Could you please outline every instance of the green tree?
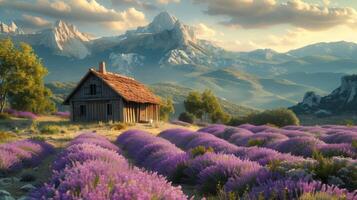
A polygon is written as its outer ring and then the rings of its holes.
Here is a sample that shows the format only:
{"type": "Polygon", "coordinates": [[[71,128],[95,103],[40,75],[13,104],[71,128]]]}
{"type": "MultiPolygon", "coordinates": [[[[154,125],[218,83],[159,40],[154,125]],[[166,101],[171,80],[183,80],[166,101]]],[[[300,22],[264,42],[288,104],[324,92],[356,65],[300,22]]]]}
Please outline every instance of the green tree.
{"type": "Polygon", "coordinates": [[[168,121],[171,114],[173,114],[175,111],[172,98],[168,98],[164,100],[163,100],[162,104],[160,106],[160,116],[161,120],[166,121],[168,121]]]}
{"type": "Polygon", "coordinates": [[[52,94],[44,85],[43,79],[47,74],[47,69],[43,66],[41,61],[34,52],[30,45],[23,43],[20,44],[18,48],[14,45],[11,39],[0,40],[0,111],[2,113],[7,103],[8,103],[15,109],[41,113],[54,110],[54,105],[50,99],[52,94]]]}
{"type": "Polygon", "coordinates": [[[186,111],[193,114],[197,118],[202,119],[202,117],[204,113],[202,100],[201,95],[199,92],[194,91],[189,93],[185,101],[184,102],[184,106],[186,111]]]}
{"type": "Polygon", "coordinates": [[[225,123],[229,121],[230,117],[229,115],[224,112],[218,100],[211,90],[205,90],[201,95],[202,101],[202,105],[203,109],[207,116],[213,123],[220,122],[225,123]]]}
{"type": "Polygon", "coordinates": [[[230,117],[229,115],[224,112],[218,100],[211,90],[206,90],[201,94],[198,92],[190,92],[187,98],[184,102],[184,104],[186,111],[193,114],[198,118],[202,120],[208,121],[209,120],[214,123],[219,122],[225,123],[229,121],[230,117]]]}

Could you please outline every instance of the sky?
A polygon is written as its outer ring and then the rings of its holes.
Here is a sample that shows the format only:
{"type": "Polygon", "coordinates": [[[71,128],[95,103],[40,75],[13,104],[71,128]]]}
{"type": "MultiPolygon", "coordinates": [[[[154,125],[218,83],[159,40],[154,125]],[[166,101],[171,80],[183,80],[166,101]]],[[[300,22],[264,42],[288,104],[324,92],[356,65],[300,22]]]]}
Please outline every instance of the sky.
{"type": "Polygon", "coordinates": [[[184,23],[194,27],[198,38],[209,40],[221,47],[233,51],[250,51],[255,49],[268,48],[273,49],[279,52],[284,52],[311,44],[321,42],[345,41],[357,42],[357,0],[0,0],[0,21],[7,23],[13,21],[27,32],[32,32],[51,27],[56,21],[60,19],[73,24],[81,31],[97,37],[119,35],[139,26],[144,26],[151,22],[154,17],[162,11],[166,11],[175,16],[184,23]]]}

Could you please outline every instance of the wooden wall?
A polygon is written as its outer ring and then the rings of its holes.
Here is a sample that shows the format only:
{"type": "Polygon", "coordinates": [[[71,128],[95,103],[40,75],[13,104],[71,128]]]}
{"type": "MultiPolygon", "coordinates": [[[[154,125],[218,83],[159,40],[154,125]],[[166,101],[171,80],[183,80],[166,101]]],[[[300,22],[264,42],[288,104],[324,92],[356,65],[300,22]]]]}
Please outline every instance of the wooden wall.
{"type": "Polygon", "coordinates": [[[109,87],[99,78],[91,74],[82,84],[73,95],[70,101],[71,117],[72,121],[80,122],[81,121],[120,121],[130,123],[145,122],[149,122],[150,120],[157,121],[159,120],[159,105],[153,104],[143,104],[132,102],[128,102],[124,101],[122,97],[115,92],[109,87]],[[96,95],[90,95],[90,84],[96,84],[96,95]],[[112,104],[112,116],[108,115],[107,110],[107,104],[112,104]],[[81,115],[80,109],[81,105],[86,107],[86,111],[85,115],[81,115]]]}
{"type": "Polygon", "coordinates": [[[121,100],[96,100],[94,101],[76,101],[72,103],[73,115],[73,121],[105,121],[103,122],[112,121],[121,121],[123,120],[123,116],[122,112],[123,108],[123,105],[121,100]],[[111,104],[112,110],[112,114],[108,116],[107,109],[108,104],[111,104]],[[80,106],[85,106],[86,111],[85,115],[81,115],[80,106]]]}
{"type": "Polygon", "coordinates": [[[143,122],[150,122],[150,120],[157,121],[159,121],[159,105],[153,104],[143,104],[131,102],[124,102],[124,107],[123,112],[124,118],[124,122],[130,123],[143,122]]]}

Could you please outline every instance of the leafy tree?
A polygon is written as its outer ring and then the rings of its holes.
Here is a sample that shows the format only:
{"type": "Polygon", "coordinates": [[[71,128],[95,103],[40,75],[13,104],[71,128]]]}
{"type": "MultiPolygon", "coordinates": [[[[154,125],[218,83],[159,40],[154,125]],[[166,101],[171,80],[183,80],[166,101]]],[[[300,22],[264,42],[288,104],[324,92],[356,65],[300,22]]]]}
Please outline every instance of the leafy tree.
{"type": "Polygon", "coordinates": [[[51,101],[50,98],[52,94],[44,85],[43,79],[47,74],[47,69],[43,66],[41,61],[34,52],[30,45],[23,43],[20,44],[18,48],[14,45],[11,39],[0,40],[0,112],[3,112],[6,105],[8,102],[15,109],[41,113],[54,110],[54,105],[51,101]]]}
{"type": "Polygon", "coordinates": [[[204,113],[203,105],[201,95],[199,92],[194,91],[189,93],[185,101],[184,102],[184,106],[186,111],[193,114],[197,118],[201,119],[204,113]]]}
{"type": "Polygon", "coordinates": [[[171,114],[173,114],[175,111],[172,98],[166,98],[168,99],[164,100],[160,106],[160,116],[161,120],[166,121],[168,121],[171,114]]]}
{"type": "Polygon", "coordinates": [[[197,92],[190,92],[184,104],[186,111],[193,114],[198,118],[203,119],[207,121],[209,120],[214,123],[219,122],[225,123],[229,121],[230,117],[229,115],[224,112],[218,100],[211,90],[206,90],[201,94],[197,92]]]}

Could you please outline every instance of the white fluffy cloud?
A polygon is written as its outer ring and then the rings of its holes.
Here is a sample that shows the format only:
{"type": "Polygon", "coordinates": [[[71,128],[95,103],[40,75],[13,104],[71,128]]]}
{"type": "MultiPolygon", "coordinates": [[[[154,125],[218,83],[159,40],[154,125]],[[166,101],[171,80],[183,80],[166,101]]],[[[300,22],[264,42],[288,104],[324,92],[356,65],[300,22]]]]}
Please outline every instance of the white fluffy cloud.
{"type": "Polygon", "coordinates": [[[95,23],[99,23],[106,26],[119,31],[143,25],[147,23],[145,16],[145,14],[139,11],[134,8],[129,8],[123,11],[119,11],[112,9],[107,8],[99,3],[95,0],[37,0],[34,4],[27,1],[22,1],[5,0],[0,2],[0,6],[10,9],[18,10],[24,12],[33,13],[37,15],[41,15],[52,18],[57,19],[62,19],[74,22],[95,23]]]}
{"type": "Polygon", "coordinates": [[[157,0],[157,3],[162,4],[177,3],[181,2],[179,1],[181,0],[157,0]]]}
{"type": "Polygon", "coordinates": [[[51,22],[43,18],[36,16],[29,15],[25,14],[22,15],[23,19],[19,21],[22,25],[22,26],[30,28],[44,28],[49,27],[53,24],[51,22]]]}
{"type": "Polygon", "coordinates": [[[275,0],[197,0],[193,0],[194,2],[208,5],[205,12],[209,15],[218,16],[223,16],[228,18],[221,23],[229,26],[233,26],[247,28],[263,28],[277,25],[286,24],[310,30],[322,30],[341,25],[345,25],[353,27],[356,27],[357,23],[357,12],[355,9],[348,7],[329,7],[329,1],[325,1],[324,5],[322,5],[307,3],[302,0],[289,0],[286,2],[280,3],[275,0]]]}
{"type": "Polygon", "coordinates": [[[214,29],[213,29],[206,25],[202,23],[197,24],[199,25],[194,26],[195,30],[195,31],[197,38],[204,39],[212,40],[214,36],[215,37],[217,33],[214,29]]]}
{"type": "Polygon", "coordinates": [[[155,4],[146,0],[143,1],[139,0],[111,0],[113,6],[119,6],[117,7],[124,6],[129,6],[142,9],[149,10],[157,10],[158,8],[155,4]]]}

